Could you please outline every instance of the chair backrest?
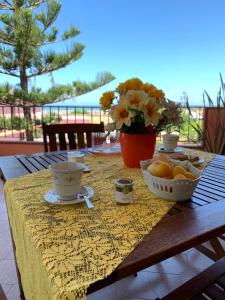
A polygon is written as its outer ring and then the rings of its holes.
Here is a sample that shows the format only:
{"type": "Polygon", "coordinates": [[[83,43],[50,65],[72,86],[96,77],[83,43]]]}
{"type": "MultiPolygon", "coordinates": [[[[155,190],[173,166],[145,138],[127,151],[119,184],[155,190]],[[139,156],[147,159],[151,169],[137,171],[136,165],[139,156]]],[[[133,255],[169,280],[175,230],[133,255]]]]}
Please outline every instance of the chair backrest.
{"type": "Polygon", "coordinates": [[[99,133],[104,133],[104,123],[102,122],[98,124],[55,124],[47,125],[44,123],[42,124],[44,147],[45,152],[51,151],[64,150],[68,150],[68,146],[70,150],[79,148],[79,149],[92,146],[92,133],[98,134],[99,133]],[[59,144],[59,149],[57,148],[59,144]]]}
{"type": "Polygon", "coordinates": [[[225,108],[223,107],[219,108],[215,107],[206,107],[204,110],[204,125],[203,130],[204,134],[203,139],[203,146],[206,151],[224,155],[225,153],[225,108]]]}

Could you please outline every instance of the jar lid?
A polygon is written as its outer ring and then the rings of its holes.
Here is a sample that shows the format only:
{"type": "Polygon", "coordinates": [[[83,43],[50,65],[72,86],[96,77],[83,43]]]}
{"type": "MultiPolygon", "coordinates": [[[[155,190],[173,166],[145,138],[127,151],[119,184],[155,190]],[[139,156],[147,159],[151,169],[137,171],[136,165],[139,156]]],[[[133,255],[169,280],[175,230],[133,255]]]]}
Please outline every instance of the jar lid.
{"type": "Polygon", "coordinates": [[[116,178],[115,184],[119,187],[129,186],[133,186],[133,180],[128,178],[118,178],[117,180],[116,178]]]}

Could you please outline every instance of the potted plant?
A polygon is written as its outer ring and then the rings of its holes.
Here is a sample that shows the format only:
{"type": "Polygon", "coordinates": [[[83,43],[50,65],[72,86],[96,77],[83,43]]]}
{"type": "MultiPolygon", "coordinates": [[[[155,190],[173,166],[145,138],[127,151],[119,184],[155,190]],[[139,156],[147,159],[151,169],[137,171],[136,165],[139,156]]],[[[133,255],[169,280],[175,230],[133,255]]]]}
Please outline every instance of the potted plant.
{"type": "Polygon", "coordinates": [[[103,94],[100,99],[100,104],[103,110],[109,113],[113,121],[112,128],[120,131],[120,137],[121,151],[125,165],[129,167],[140,167],[140,160],[151,159],[154,153],[157,133],[165,129],[168,124],[175,125],[174,121],[178,117],[168,112],[173,107],[178,107],[173,101],[166,99],[163,91],[158,89],[154,85],[147,83],[143,83],[139,78],[133,78],[119,84],[115,91],[108,91],[103,94]]]}
{"type": "Polygon", "coordinates": [[[221,73],[220,76],[220,83],[221,85],[217,94],[216,100],[214,102],[213,100],[206,90],[204,90],[203,97],[204,108],[203,121],[203,125],[196,120],[191,110],[189,103],[188,96],[185,94],[184,100],[186,101],[186,105],[192,122],[190,123],[192,127],[198,135],[198,141],[196,142],[202,141],[203,147],[205,151],[218,154],[225,154],[225,84],[223,80],[221,73]]]}

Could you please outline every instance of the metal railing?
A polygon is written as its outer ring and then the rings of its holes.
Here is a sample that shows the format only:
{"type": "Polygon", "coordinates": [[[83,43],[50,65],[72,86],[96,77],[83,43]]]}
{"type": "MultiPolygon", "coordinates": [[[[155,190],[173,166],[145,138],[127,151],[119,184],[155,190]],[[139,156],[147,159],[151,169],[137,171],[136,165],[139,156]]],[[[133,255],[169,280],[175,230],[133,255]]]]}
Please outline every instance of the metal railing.
{"type": "MultiPolygon", "coordinates": [[[[79,106],[36,106],[30,106],[30,112],[29,117],[25,115],[23,106],[0,105],[0,141],[26,141],[27,138],[26,134],[28,130],[32,131],[34,141],[42,141],[42,130],[41,126],[42,122],[50,124],[57,123],[63,124],[76,123],[97,123],[104,122],[106,129],[111,120],[110,116],[103,111],[100,107],[94,106],[87,107],[79,106]]],[[[199,138],[191,125],[192,120],[186,108],[183,108],[183,116],[185,120],[182,128],[177,128],[180,134],[180,140],[184,143],[191,143],[199,139],[199,138]]],[[[199,123],[201,127],[203,123],[203,116],[204,108],[201,106],[192,106],[191,108],[195,121],[199,123]]],[[[161,139],[161,133],[158,138],[161,139]]]]}

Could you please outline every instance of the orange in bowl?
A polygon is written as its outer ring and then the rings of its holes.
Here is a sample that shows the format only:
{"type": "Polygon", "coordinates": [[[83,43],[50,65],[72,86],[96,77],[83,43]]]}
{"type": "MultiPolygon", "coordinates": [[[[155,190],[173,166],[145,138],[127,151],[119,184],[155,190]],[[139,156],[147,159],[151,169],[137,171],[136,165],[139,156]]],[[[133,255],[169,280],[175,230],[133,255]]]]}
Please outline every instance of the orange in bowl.
{"type": "Polygon", "coordinates": [[[173,171],[173,177],[174,177],[179,174],[185,175],[186,171],[184,168],[185,167],[180,166],[176,166],[174,167],[172,173],[173,171]]]}
{"type": "Polygon", "coordinates": [[[164,154],[156,154],[158,155],[154,155],[151,161],[153,162],[156,161],[163,161],[169,163],[169,161],[170,161],[168,156],[164,154]]]}
{"type": "Polygon", "coordinates": [[[174,179],[186,179],[185,175],[181,174],[178,174],[174,176],[174,179]]]}
{"type": "Polygon", "coordinates": [[[194,174],[190,172],[186,172],[185,174],[186,178],[193,180],[197,179],[196,175],[194,175],[194,174]]]}
{"type": "Polygon", "coordinates": [[[151,175],[158,177],[170,177],[172,173],[172,166],[168,163],[160,160],[156,160],[158,161],[154,161],[151,165],[149,165],[147,169],[151,175]]]}

